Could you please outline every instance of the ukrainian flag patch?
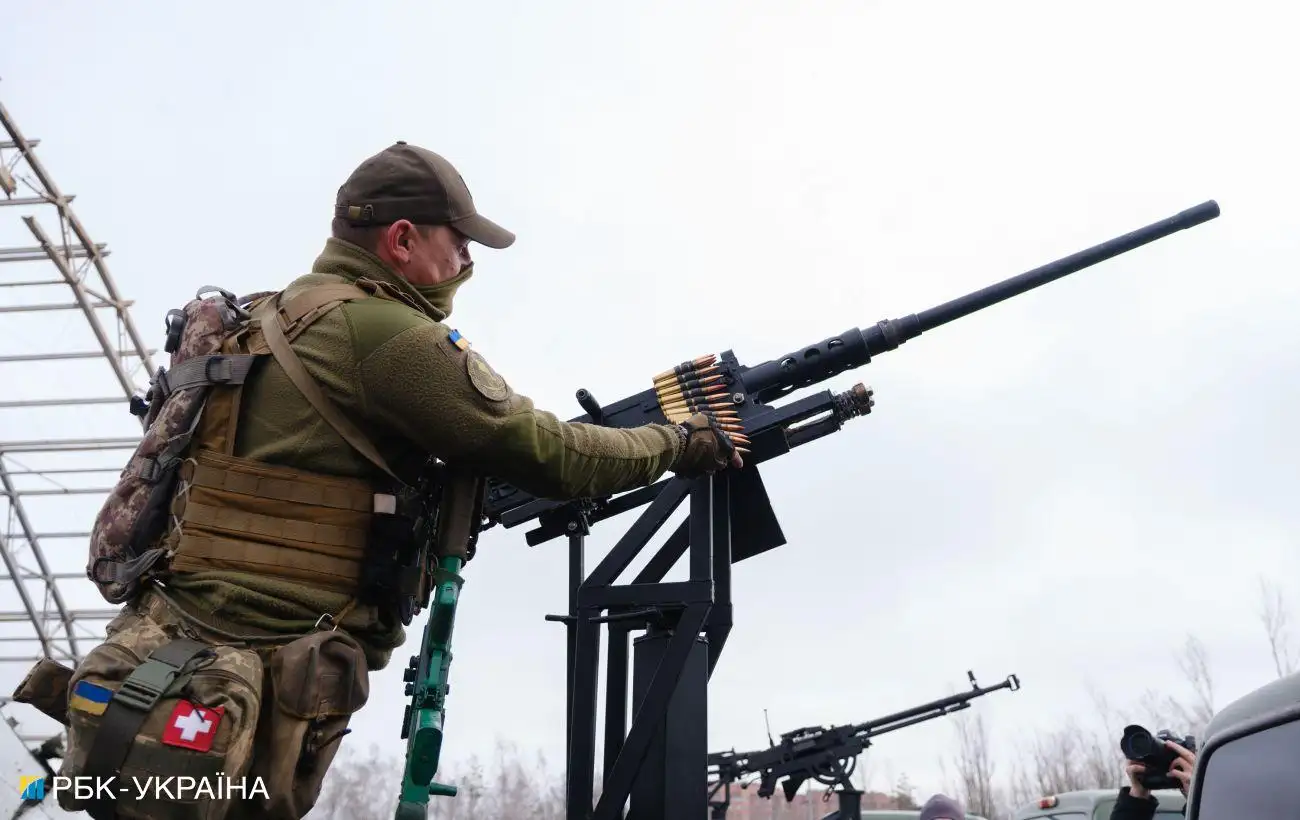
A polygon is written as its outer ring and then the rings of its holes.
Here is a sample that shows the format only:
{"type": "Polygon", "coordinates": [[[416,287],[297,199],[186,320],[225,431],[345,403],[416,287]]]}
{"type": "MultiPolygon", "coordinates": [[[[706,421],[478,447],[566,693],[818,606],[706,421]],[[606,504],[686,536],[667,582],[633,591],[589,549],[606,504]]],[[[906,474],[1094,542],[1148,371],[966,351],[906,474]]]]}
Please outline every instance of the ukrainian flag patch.
{"type": "Polygon", "coordinates": [[[77,683],[69,699],[69,708],[95,715],[102,715],[114,693],[111,689],[84,680],[77,683]]]}
{"type": "Polygon", "coordinates": [[[459,349],[463,351],[468,349],[470,347],[470,343],[458,331],[453,329],[450,333],[449,340],[459,349]]]}

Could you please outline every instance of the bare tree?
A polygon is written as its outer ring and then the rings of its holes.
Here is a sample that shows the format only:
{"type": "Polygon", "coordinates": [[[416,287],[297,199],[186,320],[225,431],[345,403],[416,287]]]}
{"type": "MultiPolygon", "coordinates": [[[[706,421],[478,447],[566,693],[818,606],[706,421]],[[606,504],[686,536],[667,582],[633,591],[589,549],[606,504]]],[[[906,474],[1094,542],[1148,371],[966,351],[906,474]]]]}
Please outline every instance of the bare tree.
{"type": "Polygon", "coordinates": [[[915,799],[915,788],[905,772],[900,775],[893,788],[891,796],[896,808],[903,809],[916,809],[920,808],[915,799]]]}
{"type": "Polygon", "coordinates": [[[1208,655],[1203,644],[1193,636],[1189,636],[1182,650],[1177,657],[1178,665],[1191,691],[1189,698],[1180,698],[1174,695],[1149,690],[1142,695],[1138,703],[1140,718],[1132,722],[1144,723],[1151,731],[1166,727],[1177,734],[1191,734],[1198,738],[1203,736],[1204,732],[1215,712],[1214,684],[1209,669],[1208,655]]]}
{"type": "Polygon", "coordinates": [[[1260,616],[1265,629],[1276,674],[1280,679],[1297,671],[1297,664],[1289,628],[1289,620],[1281,590],[1274,584],[1261,577],[1260,581],[1262,605],[1260,616]]]}
{"type": "Polygon", "coordinates": [[[336,757],[326,775],[320,796],[311,812],[306,817],[310,820],[391,820],[396,809],[403,769],[398,761],[381,756],[377,746],[372,746],[368,755],[357,754],[345,746],[336,757]]]}
{"type": "Polygon", "coordinates": [[[1107,742],[1104,734],[1083,726],[1077,719],[1071,718],[1054,731],[1042,732],[1028,741],[1017,744],[1016,762],[1012,766],[1010,796],[1018,804],[1046,795],[1085,789],[1117,787],[1120,773],[1113,741],[1107,742]]]}
{"type": "Polygon", "coordinates": [[[954,763],[957,777],[956,792],[968,812],[993,820],[1003,817],[1003,811],[994,782],[994,763],[988,731],[982,714],[971,718],[966,712],[953,716],[953,723],[957,736],[957,743],[954,763]]]}
{"type": "MultiPolygon", "coordinates": [[[[436,779],[458,787],[455,797],[432,797],[428,804],[428,815],[433,820],[502,820],[527,817],[531,820],[562,820],[565,814],[563,779],[552,775],[542,754],[537,754],[530,764],[527,757],[511,744],[498,741],[494,764],[490,772],[475,756],[440,770],[436,779]]],[[[305,820],[390,820],[394,816],[404,772],[404,759],[381,756],[377,748],[372,747],[368,755],[342,751],[327,774],[320,798],[305,820]]]]}

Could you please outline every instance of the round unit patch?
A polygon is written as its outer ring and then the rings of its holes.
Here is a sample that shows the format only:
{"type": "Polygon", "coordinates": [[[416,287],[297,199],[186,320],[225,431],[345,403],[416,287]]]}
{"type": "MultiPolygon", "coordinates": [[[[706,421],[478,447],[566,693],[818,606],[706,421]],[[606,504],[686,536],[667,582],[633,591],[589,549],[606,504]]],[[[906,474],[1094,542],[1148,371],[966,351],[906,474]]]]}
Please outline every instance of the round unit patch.
{"type": "Polygon", "coordinates": [[[496,372],[477,351],[471,349],[467,354],[466,360],[468,375],[471,383],[483,396],[492,401],[504,401],[510,396],[510,390],[503,377],[496,372]]]}

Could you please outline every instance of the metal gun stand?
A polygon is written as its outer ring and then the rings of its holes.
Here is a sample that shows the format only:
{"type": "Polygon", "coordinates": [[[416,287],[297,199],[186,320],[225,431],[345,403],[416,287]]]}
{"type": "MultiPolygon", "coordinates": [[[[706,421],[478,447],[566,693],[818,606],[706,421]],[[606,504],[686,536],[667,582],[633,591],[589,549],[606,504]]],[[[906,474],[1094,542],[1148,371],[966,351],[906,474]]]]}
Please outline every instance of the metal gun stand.
{"type": "Polygon", "coordinates": [[[566,820],[611,820],[624,817],[623,808],[630,798],[627,820],[706,817],[708,812],[707,685],[732,625],[730,586],[732,556],[730,484],[738,473],[729,471],[691,481],[676,478],[657,488],[658,495],[590,575],[585,575],[585,541],[594,507],[589,501],[556,508],[548,525],[562,527],[568,536],[570,555],[570,615],[546,617],[566,624],[568,628],[568,667],[566,820]],[[602,793],[593,811],[600,623],[608,624],[609,644],[602,793]],[[688,496],[689,514],[630,584],[613,584],[688,496]],[[663,578],[689,548],[690,581],[662,582],[663,578]],[[646,630],[635,642],[631,693],[633,717],[628,727],[628,669],[630,632],[646,630]]]}

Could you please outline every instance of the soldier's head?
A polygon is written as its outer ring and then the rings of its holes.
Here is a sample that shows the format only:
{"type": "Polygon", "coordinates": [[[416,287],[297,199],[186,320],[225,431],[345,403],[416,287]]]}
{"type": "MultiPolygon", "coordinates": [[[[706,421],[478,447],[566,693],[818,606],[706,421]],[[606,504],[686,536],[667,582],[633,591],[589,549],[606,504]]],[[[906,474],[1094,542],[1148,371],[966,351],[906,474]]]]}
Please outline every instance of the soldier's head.
{"type": "Polygon", "coordinates": [[[942,794],[934,794],[920,810],[920,820],[964,820],[966,813],[957,801],[942,794]]]}
{"type": "Polygon", "coordinates": [[[428,150],[401,141],[362,162],[338,191],[331,234],[374,253],[414,285],[436,285],[459,277],[472,266],[471,241],[496,249],[508,248],[514,241],[514,234],[479,214],[463,178],[446,159],[428,150]]]}

